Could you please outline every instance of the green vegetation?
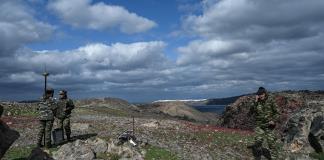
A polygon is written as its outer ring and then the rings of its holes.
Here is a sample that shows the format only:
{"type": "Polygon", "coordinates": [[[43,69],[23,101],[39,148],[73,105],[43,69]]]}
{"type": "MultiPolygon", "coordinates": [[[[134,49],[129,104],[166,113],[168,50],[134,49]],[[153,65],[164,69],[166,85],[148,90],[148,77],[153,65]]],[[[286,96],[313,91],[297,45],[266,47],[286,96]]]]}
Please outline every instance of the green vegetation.
{"type": "Polygon", "coordinates": [[[4,113],[5,115],[18,116],[33,116],[33,117],[38,115],[38,113],[36,109],[36,106],[20,105],[12,105],[10,106],[6,106],[4,109],[4,113]]]}
{"type": "Polygon", "coordinates": [[[197,122],[198,121],[194,119],[189,117],[190,116],[184,115],[182,116],[176,116],[174,117],[178,118],[182,120],[193,122],[197,122]]]}
{"type": "Polygon", "coordinates": [[[80,114],[95,115],[112,115],[122,117],[126,117],[130,115],[126,113],[127,112],[119,109],[115,109],[104,107],[99,106],[97,107],[90,107],[92,108],[84,107],[80,107],[76,109],[76,113],[80,114]]]}
{"type": "Polygon", "coordinates": [[[97,153],[96,157],[97,159],[112,160],[119,160],[121,158],[118,154],[108,153],[97,153]]]}
{"type": "Polygon", "coordinates": [[[31,146],[21,147],[13,147],[8,150],[5,155],[2,159],[5,160],[23,160],[27,159],[30,154],[32,150],[35,146],[33,145],[29,145],[31,146]]]}
{"type": "MultiPolygon", "coordinates": [[[[26,160],[30,154],[32,150],[37,146],[33,145],[27,145],[29,146],[19,147],[13,147],[8,150],[2,159],[3,160],[26,160]]],[[[54,147],[49,149],[50,155],[55,151],[56,151],[59,149],[54,147]]]]}
{"type": "Polygon", "coordinates": [[[313,152],[315,153],[311,153],[309,156],[316,159],[320,160],[324,160],[324,153],[319,153],[313,152]]]}
{"type": "Polygon", "coordinates": [[[147,146],[147,152],[145,156],[145,160],[176,160],[178,159],[176,155],[172,153],[168,150],[161,148],[153,146],[147,146]]]}
{"type": "Polygon", "coordinates": [[[211,132],[199,132],[195,134],[195,136],[200,142],[204,143],[204,142],[208,143],[209,142],[223,146],[229,146],[241,144],[246,145],[250,142],[253,142],[253,136],[248,134],[242,134],[234,132],[228,131],[215,131],[211,132]]]}

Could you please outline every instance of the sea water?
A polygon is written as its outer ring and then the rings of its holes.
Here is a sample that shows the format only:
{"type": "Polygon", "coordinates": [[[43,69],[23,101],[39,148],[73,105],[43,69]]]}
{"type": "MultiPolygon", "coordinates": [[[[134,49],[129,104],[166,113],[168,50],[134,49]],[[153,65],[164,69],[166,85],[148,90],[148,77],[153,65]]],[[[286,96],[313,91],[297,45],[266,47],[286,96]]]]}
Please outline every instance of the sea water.
{"type": "Polygon", "coordinates": [[[200,105],[196,106],[193,106],[194,108],[202,112],[213,112],[218,114],[222,114],[225,109],[225,107],[228,105],[200,105]]]}

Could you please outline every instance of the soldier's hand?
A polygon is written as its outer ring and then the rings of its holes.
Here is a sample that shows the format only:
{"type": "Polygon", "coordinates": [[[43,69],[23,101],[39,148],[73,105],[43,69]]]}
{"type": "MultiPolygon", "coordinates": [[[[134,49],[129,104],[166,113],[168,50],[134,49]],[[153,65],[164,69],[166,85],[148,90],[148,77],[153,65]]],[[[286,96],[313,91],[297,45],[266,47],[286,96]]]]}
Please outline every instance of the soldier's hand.
{"type": "Polygon", "coordinates": [[[275,122],[274,121],[270,121],[269,124],[270,125],[275,125],[275,122]]]}
{"type": "Polygon", "coordinates": [[[255,102],[258,102],[259,96],[257,94],[255,97],[255,102]]]}
{"type": "Polygon", "coordinates": [[[268,126],[270,129],[274,129],[276,126],[276,125],[274,121],[270,121],[268,124],[268,126]]]}

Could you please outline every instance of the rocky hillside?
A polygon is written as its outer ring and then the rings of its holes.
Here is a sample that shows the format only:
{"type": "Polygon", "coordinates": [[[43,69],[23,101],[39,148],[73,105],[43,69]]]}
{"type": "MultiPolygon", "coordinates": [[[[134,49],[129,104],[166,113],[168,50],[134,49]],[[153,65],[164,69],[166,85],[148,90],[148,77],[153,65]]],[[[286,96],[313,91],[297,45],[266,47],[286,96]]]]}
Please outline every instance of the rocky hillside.
{"type": "MultiPolygon", "coordinates": [[[[75,106],[81,109],[77,112],[89,112],[92,108],[96,108],[97,113],[109,111],[112,115],[126,116],[145,117],[168,118],[172,118],[192,121],[196,121],[206,123],[211,123],[215,124],[218,120],[219,117],[215,114],[211,113],[203,113],[191,107],[185,102],[178,101],[164,102],[159,102],[150,104],[138,105],[138,106],[131,104],[125,100],[117,98],[106,97],[108,98],[91,98],[87,99],[75,100],[74,101],[75,106]]],[[[8,102],[4,102],[0,104],[2,104],[5,108],[4,115],[11,116],[19,115],[24,116],[37,116],[37,103],[28,103],[8,102]]]]}
{"type": "Polygon", "coordinates": [[[216,123],[218,119],[218,117],[216,114],[210,113],[203,113],[190,106],[184,102],[157,102],[159,103],[154,103],[150,106],[154,109],[158,110],[163,113],[174,117],[178,117],[182,119],[210,123],[216,123]]]}
{"type": "MultiPolygon", "coordinates": [[[[281,113],[280,122],[278,125],[278,129],[282,129],[284,124],[290,117],[293,114],[304,108],[308,108],[307,104],[311,102],[324,101],[324,93],[320,92],[302,91],[286,91],[282,92],[276,92],[270,94],[275,100],[279,108],[279,112],[281,113]]],[[[249,129],[253,129],[255,125],[254,123],[255,121],[253,118],[253,113],[250,112],[251,107],[255,98],[252,94],[248,96],[242,96],[232,104],[227,106],[224,113],[222,117],[222,126],[230,128],[249,129]]]]}
{"type": "MultiPolygon", "coordinates": [[[[314,154],[315,152],[319,153],[323,153],[322,147],[324,144],[322,140],[324,136],[323,129],[324,131],[324,93],[320,91],[313,92],[309,91],[287,91],[283,92],[270,93],[275,100],[279,108],[280,118],[276,126],[276,131],[278,134],[278,138],[281,139],[284,145],[283,149],[288,157],[292,159],[311,159],[310,155],[314,154]]],[[[252,104],[253,106],[254,96],[242,96],[235,102],[227,107],[222,118],[222,124],[224,127],[240,129],[253,129],[255,126],[254,113],[250,111],[252,104]]]]}
{"type": "Polygon", "coordinates": [[[97,98],[85,99],[79,100],[75,100],[75,104],[76,106],[85,107],[104,107],[116,109],[134,109],[138,108],[134,105],[133,105],[122,99],[116,98],[106,97],[108,98],[103,98],[99,99],[97,98]]]}

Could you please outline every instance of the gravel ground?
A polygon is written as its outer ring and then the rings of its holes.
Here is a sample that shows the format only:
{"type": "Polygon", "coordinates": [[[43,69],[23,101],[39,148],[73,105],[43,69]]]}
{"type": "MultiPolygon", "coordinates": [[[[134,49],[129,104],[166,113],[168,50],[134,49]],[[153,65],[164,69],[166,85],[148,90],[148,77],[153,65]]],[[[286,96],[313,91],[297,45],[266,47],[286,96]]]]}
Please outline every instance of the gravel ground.
{"type": "MultiPolygon", "coordinates": [[[[241,131],[235,132],[232,130],[214,127],[186,121],[182,120],[168,119],[164,117],[152,116],[150,117],[146,115],[142,117],[138,116],[135,119],[135,135],[139,141],[145,142],[155,146],[165,148],[178,155],[179,159],[199,159],[203,160],[216,159],[251,159],[251,155],[246,148],[247,143],[235,142],[227,143],[221,139],[217,139],[216,135],[225,136],[227,133],[244,137],[242,138],[251,136],[249,132],[241,131]],[[239,146],[241,148],[235,148],[239,146]]],[[[123,132],[127,130],[132,130],[132,117],[122,116],[115,116],[107,114],[103,112],[99,113],[92,111],[86,112],[78,110],[72,115],[71,121],[72,123],[72,136],[77,138],[89,136],[95,136],[107,139],[116,138],[123,132]]],[[[2,118],[10,127],[15,129],[20,132],[21,136],[13,145],[14,147],[31,145],[36,143],[36,136],[38,125],[38,120],[34,117],[12,117],[8,116],[2,118]]]]}

